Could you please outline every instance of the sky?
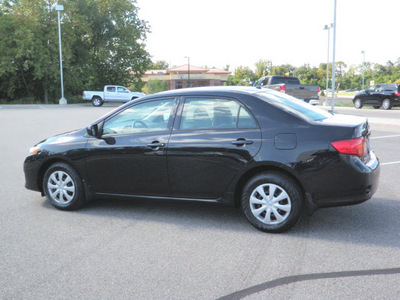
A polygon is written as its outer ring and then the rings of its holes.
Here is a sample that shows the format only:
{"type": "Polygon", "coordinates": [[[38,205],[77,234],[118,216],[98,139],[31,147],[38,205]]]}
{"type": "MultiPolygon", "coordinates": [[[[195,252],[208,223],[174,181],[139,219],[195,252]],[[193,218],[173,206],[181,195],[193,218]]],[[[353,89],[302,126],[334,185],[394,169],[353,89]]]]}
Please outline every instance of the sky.
{"type": "MultiPolygon", "coordinates": [[[[214,67],[222,69],[228,64],[232,73],[236,67],[246,66],[254,70],[256,62],[261,59],[272,61],[272,65],[290,64],[297,67],[307,64],[318,67],[320,63],[326,63],[328,56],[328,31],[323,29],[325,25],[334,23],[334,0],[254,0],[248,1],[232,0],[136,0],[140,18],[148,22],[152,31],[147,36],[147,49],[152,57],[152,61],[164,60],[171,66],[180,66],[188,63],[189,56],[191,65],[202,67],[214,67]]],[[[361,51],[365,51],[365,62],[384,64],[388,61],[396,62],[400,55],[400,40],[399,36],[400,20],[400,0],[336,0],[336,41],[335,60],[344,62],[349,66],[354,64],[361,65],[364,57],[361,51]]],[[[330,30],[330,60],[332,62],[333,30],[330,30]]]]}

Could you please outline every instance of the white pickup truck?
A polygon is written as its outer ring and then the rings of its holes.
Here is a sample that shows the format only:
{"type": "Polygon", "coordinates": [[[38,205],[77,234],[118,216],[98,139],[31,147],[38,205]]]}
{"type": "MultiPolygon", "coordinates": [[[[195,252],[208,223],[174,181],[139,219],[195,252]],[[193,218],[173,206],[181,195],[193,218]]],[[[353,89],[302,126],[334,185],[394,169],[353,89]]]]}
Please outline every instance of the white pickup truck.
{"type": "Polygon", "coordinates": [[[83,91],[83,100],[90,101],[92,102],[92,105],[97,107],[102,106],[104,102],[127,102],[140,97],[144,97],[144,94],[139,92],[131,92],[126,88],[122,86],[111,85],[107,85],[104,87],[104,91],[83,91]]]}

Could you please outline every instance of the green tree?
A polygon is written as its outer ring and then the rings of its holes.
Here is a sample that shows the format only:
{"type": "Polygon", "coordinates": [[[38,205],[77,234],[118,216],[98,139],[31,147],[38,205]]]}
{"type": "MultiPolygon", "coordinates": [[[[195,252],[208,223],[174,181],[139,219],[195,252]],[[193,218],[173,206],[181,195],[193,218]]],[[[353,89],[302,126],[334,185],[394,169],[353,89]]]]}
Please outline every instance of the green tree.
{"type": "Polygon", "coordinates": [[[160,62],[160,60],[153,63],[149,66],[149,69],[156,70],[165,70],[169,68],[169,64],[166,61],[162,60],[160,62]]]}
{"type": "Polygon", "coordinates": [[[168,90],[168,86],[166,81],[164,79],[163,81],[159,80],[150,80],[146,85],[145,84],[144,91],[148,94],[158,93],[159,92],[168,90]]]}
{"type": "MultiPolygon", "coordinates": [[[[62,17],[62,39],[65,93],[69,95],[80,94],[85,89],[100,89],[107,84],[135,85],[140,89],[143,85],[141,78],[150,63],[149,55],[145,49],[145,41],[148,30],[147,23],[137,17],[136,1],[127,0],[59,0],[58,3],[64,6],[65,11],[61,13],[62,17]]],[[[60,82],[57,21],[57,14],[55,10],[56,0],[14,0],[12,1],[3,1],[0,6],[0,98],[32,97],[42,99],[46,102],[50,99],[57,100],[60,96],[60,82]]]]}
{"type": "Polygon", "coordinates": [[[255,75],[257,79],[258,79],[267,75],[271,72],[272,66],[272,62],[269,60],[264,60],[260,59],[260,60],[256,62],[255,67],[256,67],[255,71],[255,75]]]}
{"type": "Polygon", "coordinates": [[[282,64],[284,65],[274,66],[273,66],[271,71],[270,74],[271,75],[284,75],[289,74],[287,75],[292,75],[294,70],[296,69],[295,67],[289,64],[282,64]]]}
{"type": "Polygon", "coordinates": [[[225,85],[232,86],[238,86],[249,85],[249,82],[257,80],[256,79],[256,77],[253,71],[248,67],[245,67],[241,66],[237,68],[236,67],[234,74],[229,76],[228,75],[228,79],[225,85]]]}

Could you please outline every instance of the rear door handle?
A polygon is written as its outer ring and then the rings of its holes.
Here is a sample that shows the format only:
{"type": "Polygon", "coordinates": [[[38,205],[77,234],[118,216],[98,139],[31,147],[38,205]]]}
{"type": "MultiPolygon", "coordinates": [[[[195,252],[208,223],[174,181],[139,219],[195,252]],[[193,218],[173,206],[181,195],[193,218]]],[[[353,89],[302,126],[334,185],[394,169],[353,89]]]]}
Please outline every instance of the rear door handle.
{"type": "Polygon", "coordinates": [[[147,147],[151,148],[155,150],[157,150],[157,149],[165,147],[165,143],[161,143],[157,141],[153,141],[152,143],[147,144],[147,147]]]}
{"type": "Polygon", "coordinates": [[[233,141],[231,141],[231,144],[238,146],[241,146],[253,144],[253,141],[251,140],[247,140],[243,138],[239,138],[233,141]]]}

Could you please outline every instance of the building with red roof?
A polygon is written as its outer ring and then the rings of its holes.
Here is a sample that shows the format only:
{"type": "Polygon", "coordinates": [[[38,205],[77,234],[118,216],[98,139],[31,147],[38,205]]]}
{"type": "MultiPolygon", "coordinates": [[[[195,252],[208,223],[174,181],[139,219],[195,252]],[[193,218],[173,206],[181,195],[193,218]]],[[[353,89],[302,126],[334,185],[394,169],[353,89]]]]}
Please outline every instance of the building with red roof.
{"type": "Polygon", "coordinates": [[[170,90],[191,87],[214,86],[220,86],[224,84],[227,80],[228,76],[231,72],[219,69],[213,68],[206,68],[198,67],[186,64],[181,66],[170,69],[164,70],[150,70],[146,72],[142,79],[145,83],[149,81],[154,80],[166,81],[170,90]]]}

